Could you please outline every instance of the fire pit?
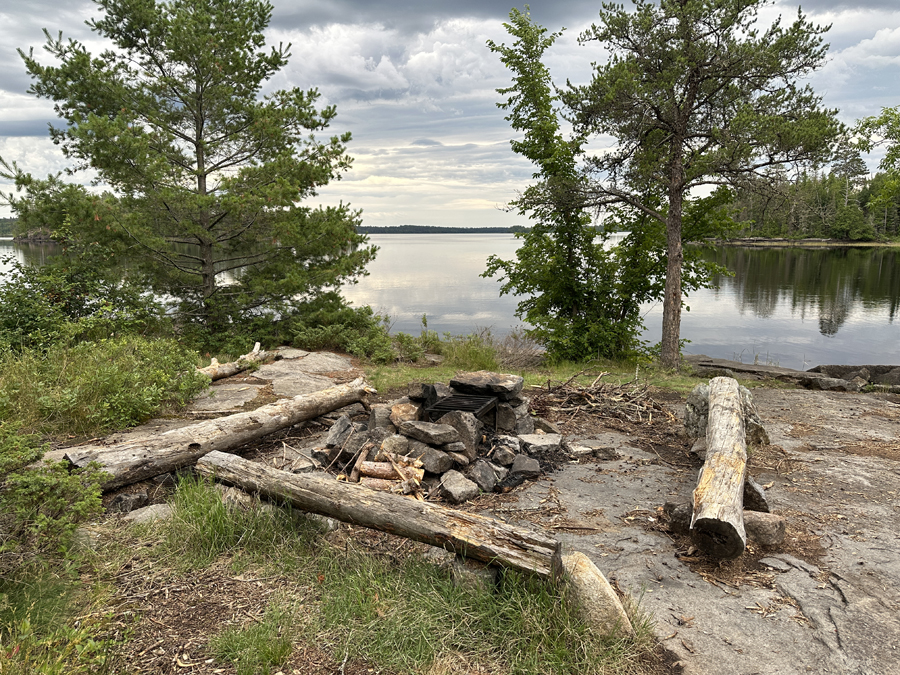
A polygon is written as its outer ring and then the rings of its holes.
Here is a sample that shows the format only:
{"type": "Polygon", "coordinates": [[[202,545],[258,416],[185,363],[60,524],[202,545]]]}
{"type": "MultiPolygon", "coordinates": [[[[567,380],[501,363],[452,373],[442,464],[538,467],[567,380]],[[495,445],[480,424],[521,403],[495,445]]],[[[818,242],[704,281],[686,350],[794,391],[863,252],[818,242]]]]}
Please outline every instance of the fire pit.
{"type": "Polygon", "coordinates": [[[451,411],[471,412],[479,420],[485,414],[494,410],[494,429],[497,429],[498,416],[497,397],[456,394],[439,400],[426,408],[426,412],[432,421],[451,411]]]}

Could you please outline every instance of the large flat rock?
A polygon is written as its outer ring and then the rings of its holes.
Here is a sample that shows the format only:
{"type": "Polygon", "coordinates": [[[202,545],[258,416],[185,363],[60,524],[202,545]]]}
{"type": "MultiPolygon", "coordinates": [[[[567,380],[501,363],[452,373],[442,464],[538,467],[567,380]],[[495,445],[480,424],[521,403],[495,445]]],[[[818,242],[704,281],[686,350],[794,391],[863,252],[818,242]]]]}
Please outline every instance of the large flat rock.
{"type": "MultiPolygon", "coordinates": [[[[900,544],[895,531],[900,509],[900,406],[887,399],[863,394],[812,391],[754,389],[754,399],[776,449],[768,450],[775,459],[756,468],[756,480],[767,485],[774,512],[788,521],[788,538],[783,546],[769,549],[764,567],[737,584],[716,582],[717,571],[701,577],[667,533],[654,530],[658,507],[667,501],[688,502],[697,477],[697,466],[666,464],[629,446],[635,439],[611,433],[577,440],[607,451],[608,460],[568,465],[545,480],[525,485],[516,495],[526,523],[546,509],[544,525],[563,542],[590,557],[611,582],[631,594],[654,618],[656,635],[690,675],[806,674],[813,673],[867,675],[900,673],[900,544]],[[822,553],[805,562],[790,553],[791,539],[800,533],[818,540],[822,553]]],[[[505,502],[502,517],[515,521],[515,514],[505,502]]]]}
{"type": "Polygon", "coordinates": [[[334,385],[334,380],[325,376],[310,374],[299,367],[304,359],[286,359],[262,366],[254,373],[255,377],[271,381],[275,395],[279,397],[288,398],[325,389],[334,385]]]}
{"type": "Polygon", "coordinates": [[[253,400],[264,385],[238,382],[215,385],[201,395],[188,406],[188,410],[199,412],[212,412],[227,413],[240,411],[243,405],[253,400]]]}

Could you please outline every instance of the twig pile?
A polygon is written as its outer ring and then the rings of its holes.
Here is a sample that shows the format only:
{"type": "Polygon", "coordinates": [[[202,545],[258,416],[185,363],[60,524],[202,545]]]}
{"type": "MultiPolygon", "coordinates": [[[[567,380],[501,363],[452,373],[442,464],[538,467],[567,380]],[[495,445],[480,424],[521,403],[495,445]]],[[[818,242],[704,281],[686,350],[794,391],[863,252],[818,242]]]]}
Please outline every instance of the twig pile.
{"type": "Polygon", "coordinates": [[[532,406],[538,415],[545,416],[549,413],[554,413],[554,418],[567,417],[567,421],[571,422],[581,415],[589,415],[595,418],[624,420],[633,424],[652,424],[654,418],[672,421],[676,418],[668,409],[651,398],[649,385],[631,382],[618,385],[600,382],[601,378],[608,373],[601,373],[588,387],[572,384],[577,375],[566,382],[555,387],[549,385],[533,397],[532,406]]]}

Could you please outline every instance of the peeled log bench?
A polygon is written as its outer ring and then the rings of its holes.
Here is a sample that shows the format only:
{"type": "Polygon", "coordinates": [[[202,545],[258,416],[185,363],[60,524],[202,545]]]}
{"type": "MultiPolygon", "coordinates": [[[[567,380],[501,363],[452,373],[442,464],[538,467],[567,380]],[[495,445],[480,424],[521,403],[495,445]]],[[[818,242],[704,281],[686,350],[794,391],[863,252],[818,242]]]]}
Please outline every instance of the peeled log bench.
{"type": "Polygon", "coordinates": [[[557,541],[533,530],[504,523],[495,519],[387,493],[374,491],[357,484],[336,481],[330,477],[308,474],[293,474],[222,452],[213,451],[201,458],[195,466],[198,472],[250,492],[256,492],[268,500],[286,502],[299,509],[426,543],[481,561],[545,576],[550,576],[553,557],[559,546],[557,541]]]}
{"type": "Polygon", "coordinates": [[[97,462],[112,477],[102,485],[105,491],[194,464],[201,457],[211,451],[234,449],[279,430],[361,401],[369,393],[376,393],[361,377],[352,382],[283,400],[246,412],[201,422],[177,429],[130,438],[123,442],[107,446],[83,446],[70,449],[64,457],[77,467],[85,467],[91,462],[97,462]]]}
{"type": "Polygon", "coordinates": [[[709,411],[707,431],[707,456],[693,494],[693,514],[691,524],[692,537],[699,548],[710,556],[722,559],[732,559],[740,556],[746,547],[746,535],[743,520],[743,496],[747,459],[745,435],[739,386],[734,378],[718,377],[710,380],[709,411]]]}

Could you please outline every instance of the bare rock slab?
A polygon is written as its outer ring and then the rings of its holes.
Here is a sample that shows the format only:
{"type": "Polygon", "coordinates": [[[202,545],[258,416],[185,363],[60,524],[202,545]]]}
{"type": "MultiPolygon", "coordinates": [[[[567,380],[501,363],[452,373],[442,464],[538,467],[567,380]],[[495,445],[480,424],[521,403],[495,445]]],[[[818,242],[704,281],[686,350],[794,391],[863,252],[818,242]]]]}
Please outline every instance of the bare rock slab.
{"type": "Polygon", "coordinates": [[[352,370],[353,366],[349,359],[327,352],[314,352],[309,354],[298,361],[295,367],[301,371],[307,373],[322,373],[341,372],[352,370]]]}
{"type": "Polygon", "coordinates": [[[243,405],[253,400],[264,385],[240,383],[226,383],[212,386],[209,390],[202,394],[190,404],[189,409],[193,411],[214,412],[229,412],[241,409],[243,405]]]}
{"type": "Polygon", "coordinates": [[[448,501],[455,504],[459,504],[475,497],[480,494],[480,490],[477,484],[467,478],[459,472],[451,469],[444,474],[441,481],[440,492],[441,496],[448,501]]]}
{"type": "Polygon", "coordinates": [[[429,445],[441,445],[452,443],[460,442],[460,434],[455,428],[450,425],[408,420],[403,422],[399,426],[400,433],[408,437],[413,438],[429,445]]]}
{"type": "Polygon", "coordinates": [[[450,387],[462,393],[473,395],[488,396],[493,396],[502,401],[507,401],[514,398],[522,391],[524,384],[524,379],[520,376],[509,374],[502,374],[485,371],[476,371],[458,375],[450,381],[450,387]]]}

